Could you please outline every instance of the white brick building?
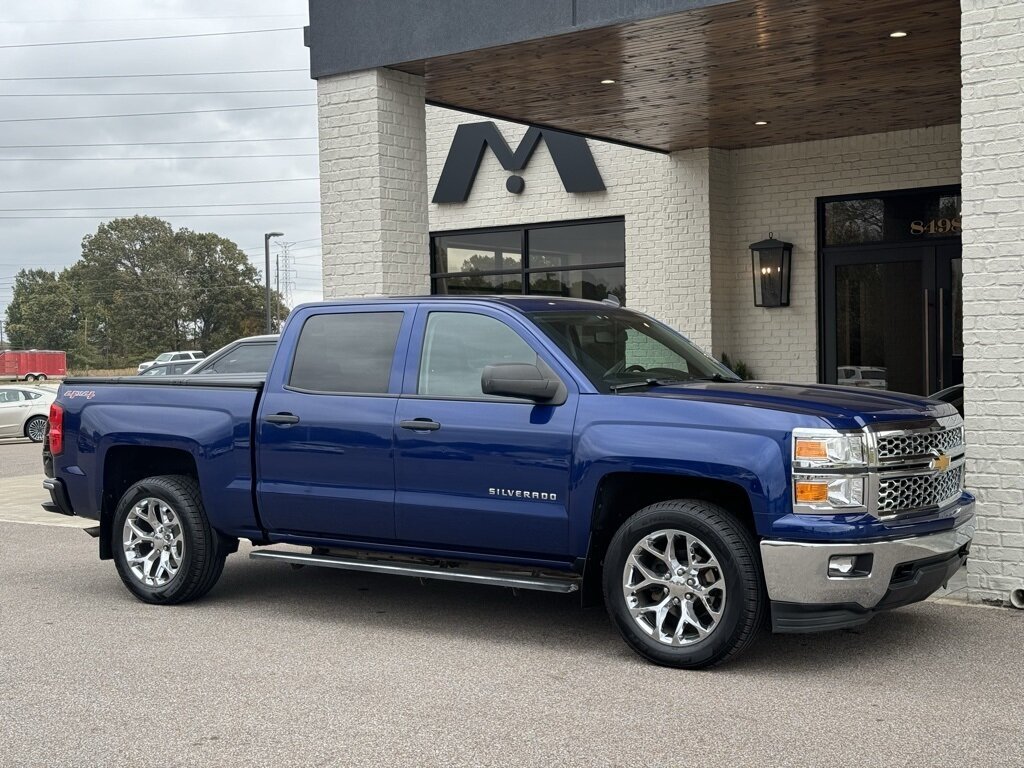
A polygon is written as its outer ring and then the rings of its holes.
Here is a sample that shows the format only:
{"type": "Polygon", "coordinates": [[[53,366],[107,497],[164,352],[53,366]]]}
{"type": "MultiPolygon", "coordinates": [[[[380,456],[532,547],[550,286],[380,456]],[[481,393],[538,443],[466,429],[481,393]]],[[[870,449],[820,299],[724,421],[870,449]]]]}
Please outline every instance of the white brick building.
{"type": "Polygon", "coordinates": [[[478,3],[444,0],[432,8],[465,22],[434,38],[404,17],[425,13],[409,0],[342,9],[313,0],[309,36],[319,95],[324,281],[328,296],[505,290],[573,294],[624,288],[627,304],[660,317],[711,352],[745,362],[759,379],[877,384],[922,395],[964,381],[970,459],[968,485],[979,497],[979,529],[968,575],[972,600],[1004,601],[1024,583],[1024,287],[1024,3],[999,0],[868,1],[851,17],[823,0],[800,0],[767,15],[754,0],[670,0],[624,4],[601,0],[552,1],[540,15],[530,2],[478,3]],[[523,168],[507,171],[493,150],[484,152],[465,202],[431,203],[459,125],[493,121],[513,152],[532,123],[585,136],[605,190],[568,193],[545,139],[523,168]],[[789,306],[754,307],[750,244],[771,234],[793,245],[789,306]],[[512,174],[526,182],[517,194],[505,186],[512,174]],[[570,243],[598,238],[592,254],[570,243]]]}

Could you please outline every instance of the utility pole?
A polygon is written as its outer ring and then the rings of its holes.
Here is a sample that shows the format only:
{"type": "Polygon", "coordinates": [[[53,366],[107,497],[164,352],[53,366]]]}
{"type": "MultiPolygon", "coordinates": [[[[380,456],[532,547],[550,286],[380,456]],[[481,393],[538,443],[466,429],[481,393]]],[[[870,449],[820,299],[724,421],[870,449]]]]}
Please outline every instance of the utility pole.
{"type": "Polygon", "coordinates": [[[265,234],[265,333],[272,334],[271,303],[270,270],[270,254],[269,243],[271,238],[284,236],[282,232],[270,232],[265,234]]]}
{"type": "Polygon", "coordinates": [[[277,254],[275,258],[275,298],[276,308],[277,328],[280,333],[281,326],[281,311],[280,288],[280,254],[277,254]]]}

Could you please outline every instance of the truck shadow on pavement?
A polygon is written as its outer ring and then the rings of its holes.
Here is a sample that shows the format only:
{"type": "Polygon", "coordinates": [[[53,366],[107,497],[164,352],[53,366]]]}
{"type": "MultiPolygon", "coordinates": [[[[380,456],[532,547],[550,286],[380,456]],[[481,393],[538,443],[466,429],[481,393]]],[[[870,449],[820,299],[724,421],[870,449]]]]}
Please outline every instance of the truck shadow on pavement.
{"type": "MultiPolygon", "coordinates": [[[[248,561],[244,551],[230,558],[220,583],[209,595],[192,605],[196,610],[255,614],[291,625],[301,623],[330,631],[332,624],[370,634],[400,632],[429,636],[436,642],[471,640],[520,649],[566,647],[592,657],[644,663],[624,644],[602,607],[582,608],[576,596],[523,591],[514,594],[510,589],[371,574],[311,567],[301,568],[248,561]]],[[[957,622],[958,611],[986,610],[932,603],[881,613],[863,627],[811,635],[772,635],[765,630],[753,647],[726,666],[731,672],[758,669],[770,663],[774,675],[800,675],[817,666],[851,669],[866,663],[900,662],[917,657],[952,657],[982,638],[961,636],[968,622],[957,622]]]]}

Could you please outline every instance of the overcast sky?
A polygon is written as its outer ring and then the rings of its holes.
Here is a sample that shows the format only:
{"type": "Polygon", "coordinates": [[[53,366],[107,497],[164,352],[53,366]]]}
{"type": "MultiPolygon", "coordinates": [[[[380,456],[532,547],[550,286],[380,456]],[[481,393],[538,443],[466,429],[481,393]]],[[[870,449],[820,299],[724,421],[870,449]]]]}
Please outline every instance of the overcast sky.
{"type": "Polygon", "coordinates": [[[12,278],[21,267],[59,269],[79,259],[82,238],[111,217],[144,213],[162,217],[177,227],[221,234],[241,246],[263,273],[263,232],[282,230],[295,258],[295,303],[321,298],[318,198],[317,163],[315,85],[308,75],[308,53],[300,30],[308,19],[304,0],[92,0],[3,0],[0,7],[0,321],[11,294],[12,278]],[[51,42],[176,35],[291,27],[295,29],[267,33],[63,46],[4,47],[51,42]],[[37,120],[43,118],[134,113],[237,109],[245,107],[276,107],[260,110],[78,120],[37,120]],[[262,183],[86,191],[25,191],[142,185],[178,185],[256,180],[262,183]],[[180,73],[293,69],[298,71],[189,77],[180,73]],[[144,142],[206,142],[227,140],[231,143],[126,145],[144,142]],[[104,144],[97,147],[43,147],[48,144],[104,144]],[[110,75],[174,74],[166,77],[110,77],[110,75]],[[213,155],[250,155],[244,158],[214,159],[213,155]],[[253,90],[281,90],[276,93],[244,93],[253,90]]]}

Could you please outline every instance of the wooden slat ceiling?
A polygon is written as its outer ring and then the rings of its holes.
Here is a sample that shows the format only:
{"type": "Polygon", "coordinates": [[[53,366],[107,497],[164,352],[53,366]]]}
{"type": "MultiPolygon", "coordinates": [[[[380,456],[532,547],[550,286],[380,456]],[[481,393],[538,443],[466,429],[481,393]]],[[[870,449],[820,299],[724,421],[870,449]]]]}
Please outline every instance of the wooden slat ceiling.
{"type": "Polygon", "coordinates": [[[668,151],[697,147],[741,148],[881,132],[959,122],[960,105],[959,2],[955,0],[742,0],[697,11],[399,65],[398,69],[426,76],[427,99],[445,105],[668,151]],[[905,38],[889,38],[890,31],[907,31],[905,38]],[[617,81],[612,86],[599,83],[605,77],[617,81]]]}

